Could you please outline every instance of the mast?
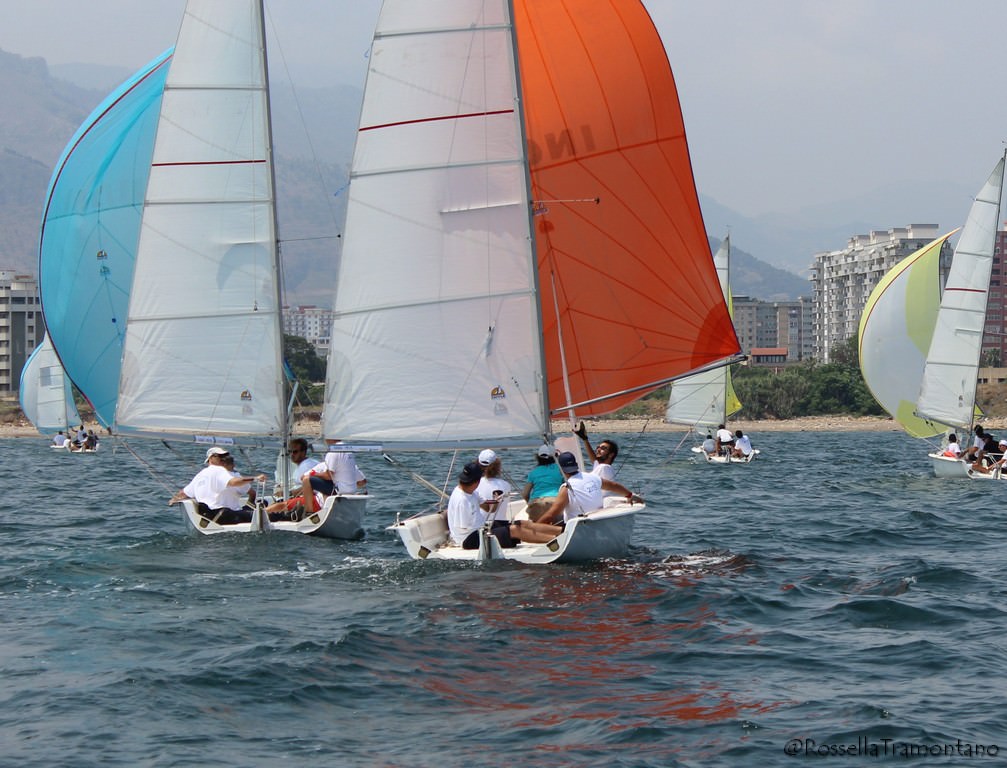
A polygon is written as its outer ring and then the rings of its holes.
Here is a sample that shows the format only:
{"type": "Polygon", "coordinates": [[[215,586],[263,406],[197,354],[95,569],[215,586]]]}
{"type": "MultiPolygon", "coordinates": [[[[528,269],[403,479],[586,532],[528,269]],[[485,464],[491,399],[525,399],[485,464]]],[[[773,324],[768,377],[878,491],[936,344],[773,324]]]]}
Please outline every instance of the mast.
{"type": "Polygon", "coordinates": [[[279,342],[276,348],[276,371],[277,401],[280,405],[281,445],[280,476],[279,480],[285,497],[289,484],[289,455],[288,448],[291,430],[290,410],[287,404],[284,371],[283,289],[279,229],[276,208],[276,191],[275,156],[273,140],[271,110],[271,93],[269,85],[268,48],[266,42],[266,33],[263,0],[257,0],[261,45],[262,81],[264,85],[264,99],[266,150],[269,171],[272,205],[272,226],[274,237],[273,258],[275,301],[275,328],[279,342]]]}

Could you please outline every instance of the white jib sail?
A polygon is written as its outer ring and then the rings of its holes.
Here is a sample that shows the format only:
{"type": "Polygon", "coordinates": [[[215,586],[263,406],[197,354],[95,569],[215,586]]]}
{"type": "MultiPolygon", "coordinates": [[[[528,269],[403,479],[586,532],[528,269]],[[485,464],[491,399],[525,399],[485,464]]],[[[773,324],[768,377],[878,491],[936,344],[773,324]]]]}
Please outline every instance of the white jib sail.
{"type": "Polygon", "coordinates": [[[116,426],[121,431],[262,435],[282,433],[283,405],[280,365],[281,334],[266,71],[260,2],[256,0],[189,0],[167,80],[149,178],[127,324],[116,426]]]}
{"type": "MultiPolygon", "coordinates": [[[[680,379],[672,383],[665,419],[669,423],[711,429],[727,421],[727,388],[729,368],[725,366],[680,379]]],[[[726,236],[714,256],[714,261],[724,296],[729,300],[729,263],[730,241],[726,236]]]]}
{"type": "Polygon", "coordinates": [[[917,403],[919,417],[958,427],[968,427],[973,421],[976,384],[981,354],[987,302],[1003,184],[1004,162],[1002,157],[974,202],[957,244],[944,290],[917,403]]]}
{"type": "Polygon", "coordinates": [[[346,223],[335,304],[323,424],[325,436],[421,447],[474,440],[534,442],[547,430],[524,142],[518,102],[511,25],[505,1],[478,0],[433,4],[397,0],[384,3],[375,33],[351,175],[346,223]]]}

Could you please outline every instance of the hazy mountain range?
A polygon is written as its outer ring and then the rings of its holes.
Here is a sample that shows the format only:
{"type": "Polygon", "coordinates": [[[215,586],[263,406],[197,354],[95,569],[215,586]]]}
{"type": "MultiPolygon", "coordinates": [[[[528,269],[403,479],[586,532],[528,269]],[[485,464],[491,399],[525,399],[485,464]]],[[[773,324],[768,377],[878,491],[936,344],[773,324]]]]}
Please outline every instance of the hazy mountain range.
{"type": "MultiPolygon", "coordinates": [[[[273,89],[273,106],[278,208],[288,302],[329,305],[333,278],[331,265],[338,248],[345,203],[343,199],[361,92],[348,86],[297,91],[280,86],[273,89]]],[[[6,106],[0,114],[0,228],[4,233],[0,267],[35,272],[37,239],[42,203],[52,169],[65,145],[91,110],[130,72],[107,67],[65,66],[51,69],[39,58],[25,58],[0,51],[0,102],[6,106]]],[[[868,231],[867,225],[850,219],[828,222],[833,209],[784,217],[748,218],[700,194],[705,220],[714,247],[727,232],[732,236],[731,284],[733,293],[768,300],[783,300],[811,294],[806,272],[816,252],[841,248],[851,235],[868,231]]],[[[922,222],[906,220],[890,223],[890,227],[922,222]]]]}

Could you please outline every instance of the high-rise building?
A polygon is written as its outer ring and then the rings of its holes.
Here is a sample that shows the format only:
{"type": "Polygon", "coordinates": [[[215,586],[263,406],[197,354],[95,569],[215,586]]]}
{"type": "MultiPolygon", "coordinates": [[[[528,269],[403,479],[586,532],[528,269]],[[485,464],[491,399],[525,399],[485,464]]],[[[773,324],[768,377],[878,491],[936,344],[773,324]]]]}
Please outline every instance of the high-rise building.
{"type": "MultiPolygon", "coordinates": [[[[811,271],[813,314],[813,356],[823,362],[829,362],[835,350],[857,335],[862,311],[872,291],[888,270],[900,261],[938,237],[937,224],[913,224],[905,227],[873,231],[869,234],[851,237],[845,250],[817,253],[811,271]]],[[[952,252],[946,243],[941,255],[943,274],[952,252]]]]}
{"type": "Polygon", "coordinates": [[[330,345],[330,337],[334,311],[311,305],[302,305],[294,307],[285,307],[282,312],[284,333],[304,338],[312,344],[320,357],[327,356],[330,345]]]}
{"type": "Polygon", "coordinates": [[[812,315],[810,298],[801,298],[795,301],[767,302],[745,296],[734,296],[733,301],[733,316],[735,328],[743,353],[750,355],[753,349],[776,348],[786,348],[786,362],[791,363],[811,358],[812,347],[812,315]]]}
{"type": "Polygon", "coordinates": [[[41,342],[44,334],[44,326],[38,298],[38,283],[33,275],[18,273],[13,270],[0,270],[0,391],[7,395],[17,393],[24,364],[36,345],[41,342]]]}
{"type": "Polygon", "coordinates": [[[1007,362],[1007,320],[1005,317],[1005,308],[1007,304],[1005,293],[1005,280],[1007,273],[1004,269],[1004,258],[1007,253],[1007,222],[1005,222],[997,233],[995,243],[984,330],[983,349],[983,363],[996,367],[1004,366],[1007,362]]]}

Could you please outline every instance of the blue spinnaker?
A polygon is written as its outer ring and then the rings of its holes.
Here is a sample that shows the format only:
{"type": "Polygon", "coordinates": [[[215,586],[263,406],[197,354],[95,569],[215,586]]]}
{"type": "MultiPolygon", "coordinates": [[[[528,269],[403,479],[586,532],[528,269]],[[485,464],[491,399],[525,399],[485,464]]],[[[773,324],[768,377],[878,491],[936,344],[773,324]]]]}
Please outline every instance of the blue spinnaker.
{"type": "Polygon", "coordinates": [[[107,427],[113,421],[118,388],[123,340],[143,206],[160,106],[172,50],[168,50],[126,81],[92,112],[66,146],[51,178],[41,226],[39,252],[40,295],[48,333],[69,378],[94,407],[99,421],[107,427]]]}

